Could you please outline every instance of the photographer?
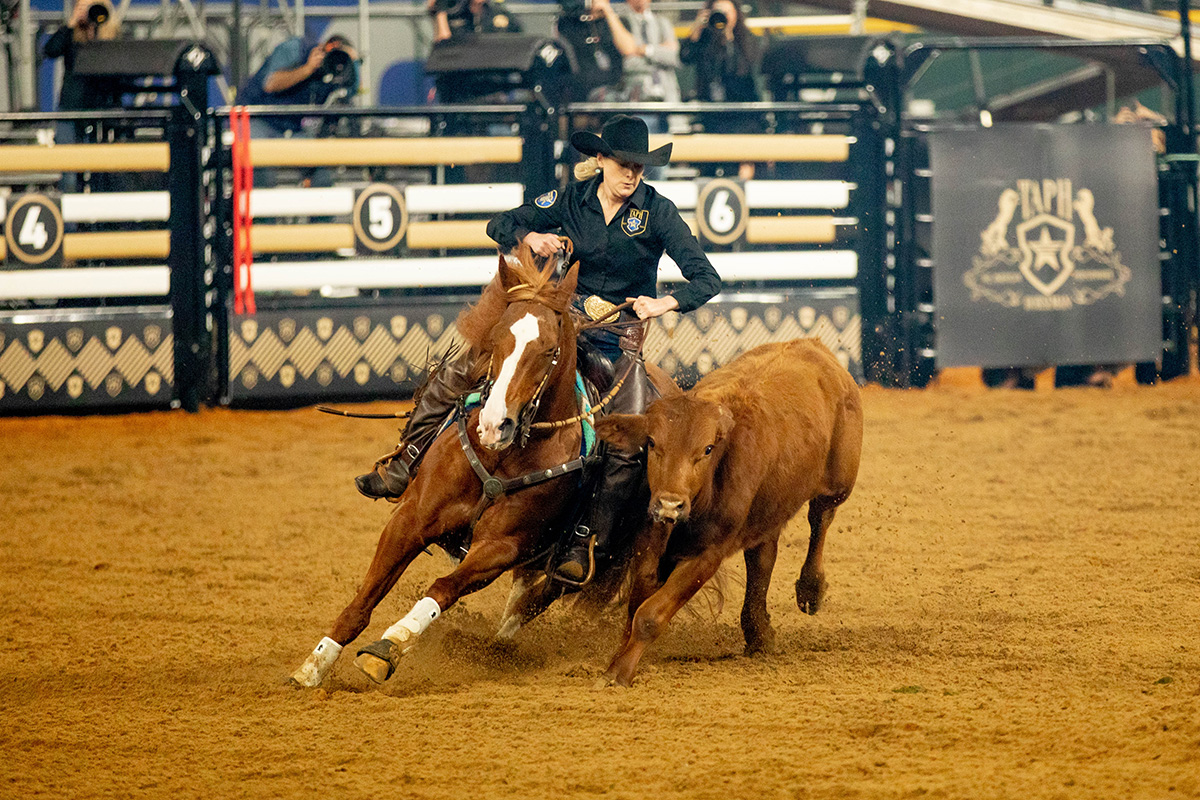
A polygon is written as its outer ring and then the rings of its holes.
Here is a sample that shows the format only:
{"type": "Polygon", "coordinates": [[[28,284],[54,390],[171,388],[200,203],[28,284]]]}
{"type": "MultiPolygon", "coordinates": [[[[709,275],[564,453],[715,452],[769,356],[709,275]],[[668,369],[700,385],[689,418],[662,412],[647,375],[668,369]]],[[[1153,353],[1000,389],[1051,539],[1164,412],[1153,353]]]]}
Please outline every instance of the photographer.
{"type": "MultiPolygon", "coordinates": [[[[314,46],[300,37],[289,38],[274,49],[260,68],[249,80],[238,96],[238,103],[248,105],[308,105],[323,106],[335,103],[348,104],[359,90],[359,55],[348,40],[340,35],[331,35],[323,43],[314,46]]],[[[251,116],[251,137],[274,138],[297,133],[301,130],[301,117],[255,117],[251,116]]]]}
{"type": "MultiPolygon", "coordinates": [[[[119,31],[119,24],[110,0],[77,0],[71,16],[66,25],[61,27],[48,39],[43,47],[44,57],[51,59],[63,58],[64,71],[58,106],[59,110],[94,110],[117,106],[119,86],[110,79],[78,76],[75,72],[75,62],[78,46],[93,41],[115,39],[119,31]]],[[[66,133],[65,128],[59,135],[66,133]]]]}
{"type": "Polygon", "coordinates": [[[503,1],[499,0],[494,4],[486,0],[429,0],[428,7],[434,22],[434,43],[450,40],[471,33],[495,33],[500,32],[521,33],[522,28],[518,20],[507,13],[503,8],[503,1]]]}
{"type": "MultiPolygon", "coordinates": [[[[651,0],[627,0],[627,13],[622,17],[617,14],[608,0],[592,0],[591,9],[593,16],[602,16],[609,28],[615,46],[623,57],[622,98],[634,102],[680,102],[681,96],[676,71],[680,64],[679,44],[675,37],[673,27],[668,20],[650,11],[651,0]]],[[[658,132],[651,124],[651,132],[658,132]]]]}
{"type": "MultiPolygon", "coordinates": [[[[698,14],[689,37],[681,42],[681,61],[695,68],[696,99],[709,102],[756,102],[762,99],[757,83],[757,72],[762,50],[757,36],[749,30],[739,9],[732,0],[706,0],[704,8],[698,14]]],[[[728,118],[705,119],[705,131],[717,133],[738,133],[753,132],[757,127],[754,119],[730,114],[728,118]]],[[[742,163],[738,169],[739,176],[745,181],[753,177],[754,167],[753,163],[742,163]]]]}

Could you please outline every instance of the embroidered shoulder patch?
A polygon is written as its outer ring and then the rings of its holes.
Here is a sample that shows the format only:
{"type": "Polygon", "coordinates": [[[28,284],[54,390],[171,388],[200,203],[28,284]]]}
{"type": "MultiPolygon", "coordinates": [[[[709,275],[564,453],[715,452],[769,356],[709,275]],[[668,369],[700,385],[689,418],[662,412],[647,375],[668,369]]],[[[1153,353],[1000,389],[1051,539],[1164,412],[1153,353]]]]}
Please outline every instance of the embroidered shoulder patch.
{"type": "Polygon", "coordinates": [[[535,205],[541,208],[548,208],[554,204],[558,195],[558,190],[552,190],[541,195],[534,200],[535,205]]]}

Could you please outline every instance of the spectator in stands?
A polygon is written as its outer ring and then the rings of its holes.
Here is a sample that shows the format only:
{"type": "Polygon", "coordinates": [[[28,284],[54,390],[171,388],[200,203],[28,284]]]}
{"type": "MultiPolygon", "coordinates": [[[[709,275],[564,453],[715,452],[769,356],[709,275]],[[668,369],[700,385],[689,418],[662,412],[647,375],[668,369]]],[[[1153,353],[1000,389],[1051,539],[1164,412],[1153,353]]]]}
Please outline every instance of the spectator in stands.
{"type": "Polygon", "coordinates": [[[650,11],[651,0],[627,0],[626,14],[622,17],[617,14],[608,0],[592,0],[592,14],[603,18],[611,31],[615,46],[623,57],[622,86],[622,98],[634,102],[680,102],[681,96],[676,71],[680,64],[679,47],[672,24],[666,19],[650,11]]]}
{"type": "MultiPolygon", "coordinates": [[[[696,99],[709,102],[756,102],[762,99],[757,80],[758,68],[762,52],[758,37],[749,30],[738,6],[731,0],[707,0],[693,24],[690,35],[682,41],[681,61],[695,68],[696,99]]],[[[730,115],[725,119],[709,117],[705,121],[706,132],[725,133],[751,132],[757,128],[757,121],[745,116],[730,115]]],[[[737,170],[742,180],[753,178],[754,163],[742,163],[737,170]]]]}
{"type": "Polygon", "coordinates": [[[509,15],[503,7],[503,0],[496,0],[495,4],[488,0],[428,0],[428,7],[434,22],[434,43],[457,38],[470,33],[523,32],[519,20],[509,15]]]}

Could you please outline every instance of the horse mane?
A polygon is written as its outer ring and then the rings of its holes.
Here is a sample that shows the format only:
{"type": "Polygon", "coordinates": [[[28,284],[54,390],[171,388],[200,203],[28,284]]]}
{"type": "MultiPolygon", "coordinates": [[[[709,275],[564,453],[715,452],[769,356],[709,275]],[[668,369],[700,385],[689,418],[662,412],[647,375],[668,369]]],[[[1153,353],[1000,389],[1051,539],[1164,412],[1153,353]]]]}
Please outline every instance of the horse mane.
{"type": "Polygon", "coordinates": [[[546,259],[540,264],[527,244],[522,243],[514,255],[501,255],[497,273],[484,288],[478,301],[460,312],[456,324],[459,333],[476,353],[483,353],[490,349],[489,335],[509,304],[521,301],[534,301],[564,315],[570,307],[571,294],[554,279],[555,259],[546,259]],[[511,284],[505,289],[505,283],[511,284]]]}

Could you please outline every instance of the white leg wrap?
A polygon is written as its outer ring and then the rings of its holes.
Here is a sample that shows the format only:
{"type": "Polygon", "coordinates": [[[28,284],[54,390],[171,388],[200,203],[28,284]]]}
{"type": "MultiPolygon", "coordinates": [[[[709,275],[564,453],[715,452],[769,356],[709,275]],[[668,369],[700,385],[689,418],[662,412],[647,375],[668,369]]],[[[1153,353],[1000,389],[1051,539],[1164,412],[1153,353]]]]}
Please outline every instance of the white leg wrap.
{"type": "Polygon", "coordinates": [[[328,637],[324,637],[298,670],[293,674],[292,679],[299,685],[310,688],[318,686],[323,680],[342,652],[343,647],[328,637]]]}
{"type": "Polygon", "coordinates": [[[432,622],[440,616],[441,610],[436,601],[429,597],[425,597],[416,603],[407,615],[385,631],[382,637],[403,645],[411,642],[427,629],[432,622]]]}

